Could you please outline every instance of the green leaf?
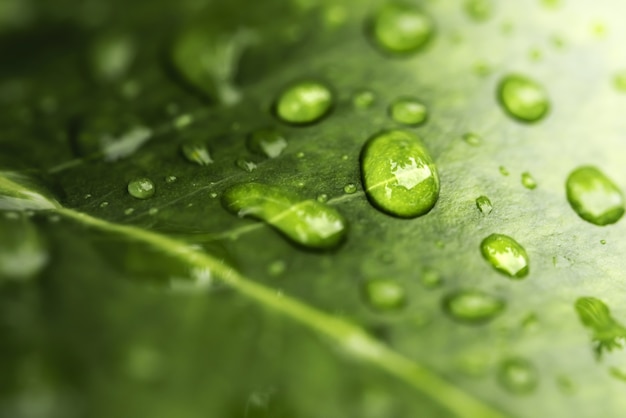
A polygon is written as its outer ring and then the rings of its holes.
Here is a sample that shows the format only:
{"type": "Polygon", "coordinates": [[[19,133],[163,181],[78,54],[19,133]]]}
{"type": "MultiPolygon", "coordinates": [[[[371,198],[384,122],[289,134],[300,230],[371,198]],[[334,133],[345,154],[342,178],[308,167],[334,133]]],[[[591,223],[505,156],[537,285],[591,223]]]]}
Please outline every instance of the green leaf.
{"type": "MultiPolygon", "coordinates": [[[[617,81],[626,64],[621,54],[625,35],[620,2],[493,2],[423,1],[417,6],[376,1],[265,1],[260,8],[248,2],[156,1],[90,3],[62,0],[53,4],[24,0],[0,7],[0,42],[10,59],[0,70],[0,120],[4,128],[0,144],[0,331],[1,340],[0,415],[15,417],[326,417],[534,417],[539,416],[622,417],[625,374],[623,281],[626,225],[621,218],[626,175],[623,108],[626,98],[617,81]],[[441,186],[433,208],[409,219],[392,216],[372,204],[362,184],[363,147],[370,138],[394,130],[418,136],[441,186]],[[275,114],[282,93],[312,79],[328,93],[305,125],[284,123],[275,114]],[[346,221],[345,235],[312,251],[297,231],[317,225],[301,205],[346,221]],[[403,98],[425,106],[426,120],[405,125],[393,105],[403,98]],[[591,184],[571,175],[593,166],[611,195],[594,196],[591,184]],[[242,206],[230,207],[227,196],[252,184],[263,185],[259,197],[236,194],[242,206]],[[372,30],[384,10],[390,14],[379,28],[398,49],[388,52],[372,30]],[[597,205],[611,209],[610,222],[587,222],[597,205]],[[393,32],[406,11],[410,22],[429,22],[402,33],[393,32]],[[486,237],[507,237],[506,245],[480,247],[486,237]],[[503,93],[502,82],[513,75],[522,82],[503,93]],[[231,214],[253,208],[259,220],[231,214]],[[138,179],[152,185],[148,194],[134,187],[138,179]],[[269,152],[264,138],[281,149],[269,152]]],[[[397,170],[380,170],[376,184],[399,184],[397,170]]],[[[386,157],[397,163],[403,154],[395,148],[375,162],[378,170],[386,157]]]]}

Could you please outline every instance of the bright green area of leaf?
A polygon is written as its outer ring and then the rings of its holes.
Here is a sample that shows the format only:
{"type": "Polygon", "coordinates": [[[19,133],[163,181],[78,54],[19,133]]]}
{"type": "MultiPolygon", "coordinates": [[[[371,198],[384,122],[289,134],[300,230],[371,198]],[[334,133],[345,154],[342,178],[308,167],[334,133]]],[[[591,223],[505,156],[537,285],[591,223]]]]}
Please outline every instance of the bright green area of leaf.
{"type": "Polygon", "coordinates": [[[577,166],[596,165],[622,190],[626,189],[624,94],[613,87],[613,77],[626,67],[622,43],[625,36],[619,1],[571,2],[495,2],[489,20],[478,22],[467,15],[462,1],[425,0],[420,8],[435,21],[436,34],[418,54],[399,57],[383,55],[368,39],[365,22],[380,2],[265,1],[261,9],[243,1],[221,2],[186,1],[94,2],[22,0],[0,7],[0,44],[8,58],[0,70],[0,172],[38,172],[62,206],[117,227],[97,229],[63,217],[35,215],[37,253],[48,251],[47,264],[30,280],[0,280],[0,334],[3,340],[0,383],[0,416],[25,417],[342,417],[449,416],[456,404],[424,393],[381,364],[340,348],[320,330],[218,281],[162,247],[148,244],[146,235],[189,244],[222,266],[232,266],[246,279],[324,315],[366,329],[392,352],[423,366],[478,402],[512,416],[621,417],[625,352],[617,347],[596,360],[591,331],[582,323],[573,305],[583,296],[604,302],[617,323],[624,323],[625,221],[599,228],[577,217],[565,198],[565,179],[577,166]],[[360,184],[359,155],[365,141],[380,130],[401,128],[388,117],[388,105],[401,96],[415,97],[428,106],[429,122],[410,130],[421,136],[442,177],[440,199],[431,213],[413,220],[393,218],[371,207],[362,191],[345,195],[345,184],[360,184]],[[332,253],[305,252],[262,223],[233,216],[221,206],[219,195],[230,185],[252,181],[280,186],[312,199],[324,194],[350,224],[347,241],[332,253]],[[282,126],[271,113],[277,95],[292,83],[308,79],[324,81],[336,97],[330,116],[309,127],[282,126]],[[206,75],[186,79],[170,60],[174,40],[188,28],[204,26],[218,39],[209,81],[228,80],[228,89],[198,87],[206,75]],[[515,122],[499,106],[495,92],[503,75],[523,74],[541,83],[550,98],[550,114],[533,125],[515,122]],[[480,255],[479,242],[492,233],[511,235],[526,248],[532,268],[524,281],[510,281],[491,268],[480,255]],[[477,289],[507,302],[503,312],[486,325],[469,325],[451,320],[441,309],[442,296],[462,289],[477,289]],[[377,278],[394,278],[407,291],[406,307],[399,312],[376,312],[363,301],[362,284],[377,278]],[[278,125],[288,144],[278,157],[266,160],[251,155],[245,140],[253,130],[278,125]],[[531,363],[538,383],[522,394],[505,389],[500,371],[511,357],[531,363]],[[105,39],[128,39],[123,63],[94,72],[105,39]],[[186,140],[207,143],[214,163],[204,167],[188,162],[179,151],[186,140]],[[139,201],[127,193],[128,181],[146,176],[155,183],[155,196],[139,201]],[[151,128],[148,140],[128,140],[128,124],[151,128]],[[374,93],[372,106],[354,108],[353,96],[366,90],[374,93]],[[429,290],[419,279],[435,270],[444,284],[429,290]],[[482,195],[489,197],[494,210],[486,216],[477,210],[475,200],[482,195]],[[524,189],[519,177],[526,171],[538,182],[535,190],[524,189]],[[257,168],[248,173],[234,163],[240,158],[255,159],[257,168]],[[230,53],[242,32],[252,36],[239,54],[230,53]],[[474,131],[483,141],[472,147],[461,137],[474,131]],[[102,131],[81,135],[91,125],[102,131]],[[146,234],[133,235],[120,224],[146,234]]]}

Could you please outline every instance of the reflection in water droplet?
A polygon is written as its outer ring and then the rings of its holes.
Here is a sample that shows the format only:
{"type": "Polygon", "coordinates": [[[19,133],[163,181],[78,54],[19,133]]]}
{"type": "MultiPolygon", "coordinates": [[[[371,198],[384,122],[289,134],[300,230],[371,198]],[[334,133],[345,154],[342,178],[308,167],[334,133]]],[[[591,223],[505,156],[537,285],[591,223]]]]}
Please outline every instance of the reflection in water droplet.
{"type": "Polygon", "coordinates": [[[493,208],[492,204],[489,198],[488,197],[483,195],[483,196],[478,197],[476,200],[476,205],[480,212],[484,215],[488,215],[492,212],[493,208]]]}
{"type": "Polygon", "coordinates": [[[247,183],[233,186],[225,191],[222,198],[223,204],[227,210],[240,216],[250,216],[262,220],[275,228],[292,241],[306,248],[315,249],[330,249],[338,246],[343,240],[347,231],[347,224],[343,216],[333,208],[315,200],[302,200],[298,197],[278,187],[255,183],[247,183]]]}
{"type": "Polygon", "coordinates": [[[610,352],[614,349],[621,348],[626,338],[626,329],[612,317],[609,309],[607,305],[599,299],[591,297],[580,297],[575,304],[575,309],[583,325],[592,331],[592,339],[595,353],[599,359],[605,350],[610,352]]]}
{"type": "Polygon", "coordinates": [[[394,121],[401,124],[415,126],[423,124],[427,118],[427,109],[425,105],[416,99],[410,98],[400,98],[391,103],[389,110],[389,114],[394,121]]]}
{"type": "Polygon", "coordinates": [[[388,4],[381,7],[374,16],[371,23],[371,31],[373,39],[376,45],[386,52],[391,53],[399,53],[401,54],[415,52],[421,49],[433,35],[434,31],[434,26],[430,18],[413,6],[401,4],[388,4]]]}
{"type": "Polygon", "coordinates": [[[531,190],[535,189],[537,186],[537,184],[535,180],[529,172],[523,172],[521,175],[521,181],[523,186],[528,189],[531,190]]]}
{"type": "Polygon", "coordinates": [[[363,90],[355,93],[352,99],[353,106],[357,109],[366,109],[371,107],[375,101],[376,98],[374,92],[367,90],[363,90]]]}
{"type": "Polygon", "coordinates": [[[520,121],[530,123],[539,121],[545,117],[550,107],[548,96],[544,88],[537,82],[523,75],[513,74],[503,78],[499,84],[498,89],[498,96],[499,102],[507,113],[514,118],[520,121]]]}
{"type": "Polygon", "coordinates": [[[499,382],[506,391],[517,395],[521,395],[530,393],[534,391],[538,385],[539,381],[539,376],[537,370],[530,362],[525,359],[517,357],[506,359],[499,364],[497,376],[499,382]]]}
{"type": "Polygon", "coordinates": [[[624,213],[624,198],[620,189],[616,186],[614,182],[598,169],[590,166],[584,166],[576,169],[569,175],[566,184],[566,188],[567,198],[573,210],[583,219],[593,224],[601,226],[613,224],[620,220],[624,213]]]}
{"type": "Polygon", "coordinates": [[[185,143],[181,146],[181,150],[183,155],[188,161],[201,166],[206,166],[214,162],[210,155],[208,147],[204,143],[196,141],[190,141],[185,143]]]}
{"type": "Polygon", "coordinates": [[[505,303],[501,300],[493,296],[478,290],[461,290],[449,294],[444,297],[442,301],[443,311],[456,321],[468,324],[482,324],[490,321],[503,312],[505,308],[505,303]]]}
{"type": "Polygon", "coordinates": [[[138,199],[147,199],[155,195],[155,185],[150,179],[146,178],[140,178],[129,181],[127,189],[130,195],[138,199]]]}
{"type": "Polygon", "coordinates": [[[529,259],[525,249],[516,241],[512,238],[508,236],[500,234],[492,234],[482,241],[480,247],[483,256],[491,265],[495,270],[509,277],[517,279],[521,279],[527,276],[529,272],[529,259]]]}
{"type": "Polygon", "coordinates": [[[365,282],[363,291],[365,299],[369,306],[378,311],[393,311],[401,309],[405,306],[407,301],[406,292],[404,286],[395,280],[389,279],[375,279],[365,282]]]}
{"type": "Polygon", "coordinates": [[[277,115],[282,121],[293,124],[306,124],[316,122],[330,112],[333,102],[333,96],[329,88],[319,82],[311,81],[306,81],[292,85],[281,93],[276,102],[275,109],[277,115]]]}
{"type": "Polygon", "coordinates": [[[439,178],[435,164],[418,136],[410,132],[401,130],[384,131],[374,136],[364,145],[361,155],[361,172],[364,188],[371,203],[380,210],[394,216],[406,218],[412,218],[426,214],[434,207],[439,195],[439,178]]]}
{"type": "Polygon", "coordinates": [[[263,128],[255,131],[250,134],[247,141],[247,146],[251,152],[271,158],[275,158],[279,156],[287,146],[287,142],[283,135],[277,130],[273,128],[263,128]]]}

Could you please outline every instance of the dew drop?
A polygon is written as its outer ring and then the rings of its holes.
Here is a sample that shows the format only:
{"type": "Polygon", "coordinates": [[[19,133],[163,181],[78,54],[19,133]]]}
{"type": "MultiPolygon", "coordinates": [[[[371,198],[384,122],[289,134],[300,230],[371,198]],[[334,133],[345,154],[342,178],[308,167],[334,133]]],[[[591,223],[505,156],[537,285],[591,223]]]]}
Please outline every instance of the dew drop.
{"type": "Polygon", "coordinates": [[[525,359],[516,357],[506,359],[499,364],[498,368],[497,377],[498,381],[504,389],[511,393],[519,395],[527,394],[533,392],[539,383],[539,377],[536,368],[529,362],[525,359]]]}
{"type": "Polygon", "coordinates": [[[421,282],[424,287],[428,289],[434,289],[440,287],[443,283],[441,276],[437,271],[431,270],[425,270],[422,274],[421,278],[421,282]]]}
{"type": "Polygon", "coordinates": [[[548,96],[544,88],[537,82],[525,76],[517,74],[512,74],[503,78],[499,84],[498,89],[498,98],[499,102],[507,114],[520,121],[529,123],[536,122],[544,118],[548,112],[550,107],[548,96]]]}
{"type": "Polygon", "coordinates": [[[462,138],[468,144],[472,146],[480,146],[482,142],[482,141],[481,137],[477,134],[472,132],[467,132],[469,133],[464,134],[462,138]]]}
{"type": "Polygon", "coordinates": [[[491,265],[495,270],[511,278],[517,279],[521,279],[527,276],[529,272],[529,259],[525,249],[519,243],[509,236],[500,234],[492,234],[482,241],[480,247],[483,256],[491,265]]]}
{"type": "Polygon", "coordinates": [[[367,90],[363,90],[358,92],[353,95],[352,101],[354,108],[363,110],[371,107],[375,101],[375,94],[371,91],[367,90]]]}
{"type": "Polygon", "coordinates": [[[373,40],[378,47],[387,53],[403,54],[415,52],[425,46],[429,39],[433,36],[434,30],[434,26],[430,18],[423,13],[418,9],[409,5],[397,4],[387,4],[379,9],[374,16],[371,23],[371,31],[373,40]]]}
{"type": "Polygon", "coordinates": [[[157,214],[159,211],[159,209],[157,208],[150,208],[148,212],[148,214],[153,216],[157,214]]]}
{"type": "Polygon", "coordinates": [[[447,295],[442,299],[442,304],[444,312],[457,322],[468,324],[482,324],[490,321],[504,311],[505,307],[505,303],[501,300],[493,296],[478,290],[460,290],[447,295]]]}
{"type": "Polygon", "coordinates": [[[127,215],[132,215],[130,214],[134,213],[135,209],[133,208],[128,208],[124,210],[124,214],[127,215]]]}
{"type": "Polygon", "coordinates": [[[179,130],[183,130],[189,126],[194,122],[194,117],[190,114],[184,114],[175,118],[173,122],[174,127],[179,130]]]}
{"type": "Polygon", "coordinates": [[[131,180],[128,184],[127,189],[130,195],[138,199],[147,199],[152,197],[155,193],[155,185],[150,179],[146,178],[139,178],[131,180]]]}
{"type": "Polygon", "coordinates": [[[354,194],[357,190],[357,186],[353,183],[349,183],[345,185],[343,189],[345,194],[354,194]]]}
{"type": "Polygon", "coordinates": [[[273,128],[262,128],[251,133],[248,138],[247,143],[248,148],[251,152],[271,158],[275,158],[279,156],[287,146],[287,142],[283,135],[277,130],[273,128]]]}
{"type": "Polygon", "coordinates": [[[330,249],[338,246],[343,240],[347,231],[347,223],[341,214],[333,208],[315,200],[302,200],[298,196],[285,191],[279,187],[256,183],[246,183],[233,186],[226,190],[222,197],[222,203],[227,210],[240,216],[250,216],[261,220],[274,227],[290,240],[306,248],[315,249],[330,249]]]}
{"type": "Polygon", "coordinates": [[[235,162],[236,166],[243,170],[247,172],[251,172],[255,170],[257,168],[257,164],[256,163],[245,158],[238,158],[235,162]]]}
{"type": "Polygon", "coordinates": [[[389,115],[394,121],[401,124],[415,126],[423,124],[427,118],[427,109],[425,105],[416,99],[412,98],[398,98],[389,106],[389,115]]]}
{"type": "Polygon", "coordinates": [[[479,211],[484,215],[488,215],[492,212],[493,208],[492,204],[490,200],[487,196],[482,195],[476,199],[476,205],[479,211]]]}
{"type": "Polygon", "coordinates": [[[523,186],[528,189],[531,190],[535,189],[537,186],[537,184],[535,180],[529,172],[523,172],[521,175],[521,181],[523,186]]]}
{"type": "Polygon", "coordinates": [[[402,308],[406,305],[407,301],[406,291],[403,285],[397,281],[392,279],[374,279],[366,282],[363,287],[363,292],[365,300],[370,307],[377,311],[383,312],[396,311],[402,308]]]}
{"type": "Polygon", "coordinates": [[[315,81],[304,81],[291,86],[282,92],[276,102],[275,108],[277,116],[284,122],[292,124],[308,124],[318,121],[330,112],[333,102],[333,96],[329,88],[323,84],[315,81]]]}
{"type": "Polygon", "coordinates": [[[616,186],[614,182],[598,169],[590,166],[583,166],[574,170],[568,177],[566,184],[566,190],[567,198],[573,210],[583,219],[595,225],[601,226],[613,224],[620,220],[624,213],[624,198],[620,189],[616,186]]]}
{"type": "Polygon", "coordinates": [[[107,201],[102,202],[99,206],[101,208],[105,208],[109,206],[109,202],[107,201]]]}
{"type": "Polygon", "coordinates": [[[319,194],[316,198],[317,201],[321,203],[324,203],[328,201],[329,197],[327,194],[323,193],[321,194],[319,194]]]}
{"type": "Polygon", "coordinates": [[[423,215],[430,211],[437,201],[439,194],[439,177],[434,163],[418,136],[410,132],[401,130],[393,130],[380,133],[371,138],[364,146],[361,155],[361,175],[365,191],[370,202],[380,210],[394,216],[405,218],[411,218],[423,215]]]}
{"type": "Polygon", "coordinates": [[[170,175],[165,177],[165,182],[169,184],[171,184],[177,181],[177,177],[172,175],[170,175]]]}
{"type": "Polygon", "coordinates": [[[183,155],[188,161],[201,166],[206,166],[214,162],[210,155],[208,147],[204,143],[196,141],[190,141],[181,145],[181,151],[183,155]]]}
{"type": "Polygon", "coordinates": [[[486,21],[492,16],[493,12],[493,5],[491,0],[467,0],[464,5],[465,11],[469,17],[475,21],[480,22],[486,21]]]}

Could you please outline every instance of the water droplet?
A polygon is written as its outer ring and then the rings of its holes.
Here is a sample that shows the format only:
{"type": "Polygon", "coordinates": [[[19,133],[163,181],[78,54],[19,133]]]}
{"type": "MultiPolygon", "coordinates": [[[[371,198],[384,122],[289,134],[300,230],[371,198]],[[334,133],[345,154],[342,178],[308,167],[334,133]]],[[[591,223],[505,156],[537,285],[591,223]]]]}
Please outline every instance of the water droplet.
{"type": "Polygon", "coordinates": [[[184,157],[189,161],[198,165],[202,166],[206,166],[214,162],[210,155],[208,147],[204,143],[196,141],[189,141],[181,146],[181,150],[184,157]]]}
{"type": "Polygon", "coordinates": [[[425,270],[422,274],[421,278],[421,282],[424,287],[428,289],[434,289],[439,287],[443,284],[443,280],[438,272],[433,270],[425,270]]]}
{"type": "Polygon", "coordinates": [[[368,140],[361,153],[361,171],[364,188],[371,203],[380,210],[394,216],[406,218],[411,218],[423,215],[430,211],[437,201],[439,194],[439,178],[434,162],[423,145],[419,137],[409,131],[394,130],[380,133],[368,140]]]}
{"type": "Polygon", "coordinates": [[[626,70],[623,70],[616,73],[613,78],[613,84],[616,90],[622,93],[626,92],[626,70]]]}
{"type": "Polygon", "coordinates": [[[172,175],[170,175],[165,177],[165,182],[169,184],[171,184],[177,181],[177,177],[172,175]]]}
{"type": "Polygon", "coordinates": [[[297,153],[296,156],[297,158],[301,159],[305,157],[305,153],[301,151],[297,153]]]}
{"type": "Polygon", "coordinates": [[[583,325],[592,331],[592,341],[596,355],[599,359],[605,350],[610,351],[617,348],[621,348],[626,338],[626,329],[612,317],[608,306],[599,299],[591,297],[580,297],[575,304],[575,309],[583,325]]]}
{"type": "Polygon", "coordinates": [[[155,193],[155,185],[150,179],[146,178],[139,178],[131,180],[128,184],[127,189],[130,195],[138,199],[147,199],[152,197],[155,193]]]}
{"type": "Polygon", "coordinates": [[[174,127],[179,130],[183,130],[184,129],[191,125],[194,121],[194,119],[192,115],[188,114],[184,114],[175,118],[173,122],[174,127]]]}
{"type": "Polygon", "coordinates": [[[214,192],[211,192],[210,195],[211,198],[217,198],[218,194],[214,192]]]}
{"type": "Polygon", "coordinates": [[[505,176],[509,176],[510,174],[508,170],[503,166],[499,166],[499,171],[501,175],[505,176]]]}
{"type": "Polygon", "coordinates": [[[22,281],[30,279],[36,276],[47,264],[49,260],[48,246],[39,233],[34,223],[24,213],[15,213],[15,216],[9,217],[0,217],[0,235],[2,238],[0,241],[0,285],[5,280],[11,280],[22,281]]]}
{"type": "Polygon", "coordinates": [[[237,167],[247,172],[251,172],[255,170],[257,168],[257,164],[256,163],[245,158],[238,158],[235,163],[237,167]]]}
{"type": "Polygon", "coordinates": [[[357,186],[353,183],[349,183],[345,185],[343,189],[346,194],[354,194],[357,190],[357,186]]]}
{"type": "Polygon", "coordinates": [[[268,274],[275,277],[276,276],[283,274],[286,269],[287,266],[284,260],[277,260],[273,262],[268,266],[268,274]]]}
{"type": "Polygon", "coordinates": [[[319,120],[330,112],[333,102],[333,96],[329,88],[319,82],[311,81],[305,81],[293,85],[282,92],[277,101],[275,107],[277,115],[282,121],[293,124],[306,124],[315,122],[319,120]]]}
{"type": "Polygon", "coordinates": [[[157,208],[150,208],[148,212],[148,214],[153,216],[157,214],[159,211],[159,209],[157,208]]]}
{"type": "Polygon", "coordinates": [[[397,281],[392,279],[374,279],[364,283],[363,291],[366,302],[374,309],[381,312],[395,311],[401,309],[406,305],[407,301],[406,291],[403,285],[397,281]]]}
{"type": "Polygon", "coordinates": [[[478,134],[470,132],[465,134],[464,134],[462,138],[468,144],[472,146],[480,146],[482,142],[481,138],[478,134]]]}
{"type": "Polygon", "coordinates": [[[529,259],[525,249],[516,241],[512,238],[508,236],[500,234],[492,234],[482,241],[480,247],[483,256],[491,265],[497,271],[509,277],[517,279],[521,279],[527,276],[529,272],[529,259]]]}
{"type": "Polygon", "coordinates": [[[467,0],[465,3],[464,8],[469,17],[478,22],[486,21],[492,16],[493,12],[493,5],[491,0],[467,0]]]}
{"type": "Polygon", "coordinates": [[[380,8],[372,19],[371,26],[371,31],[373,39],[376,45],[384,51],[389,53],[404,54],[418,51],[425,46],[428,40],[433,36],[434,26],[430,18],[423,13],[418,9],[409,5],[397,4],[387,4],[380,8]]]}
{"type": "Polygon", "coordinates": [[[410,98],[398,98],[390,105],[389,112],[390,116],[395,122],[406,125],[416,126],[424,123],[427,118],[427,110],[425,105],[416,99],[410,98]]]}
{"type": "Polygon", "coordinates": [[[601,226],[613,224],[620,220],[624,213],[624,198],[620,189],[616,186],[614,182],[598,169],[590,166],[584,166],[576,169],[569,175],[566,184],[566,190],[567,198],[573,210],[583,219],[595,225],[601,226]]]}
{"type": "Polygon", "coordinates": [[[275,158],[279,156],[287,146],[287,142],[283,135],[277,130],[273,128],[263,128],[255,131],[250,134],[247,141],[247,145],[250,151],[270,158],[275,158]]]}
{"type": "Polygon", "coordinates": [[[601,241],[600,239],[600,243],[603,245],[606,245],[607,241],[603,239],[601,241]]]}
{"type": "Polygon", "coordinates": [[[442,305],[445,312],[453,319],[459,322],[469,324],[482,324],[490,321],[503,312],[505,308],[505,303],[501,300],[493,296],[478,290],[461,290],[449,294],[444,297],[442,301],[442,305]]]}
{"type": "Polygon", "coordinates": [[[531,123],[536,122],[544,118],[548,112],[550,107],[548,96],[544,88],[537,82],[525,76],[517,74],[512,74],[503,78],[499,84],[498,89],[498,98],[501,105],[508,114],[519,121],[531,123]]]}
{"type": "Polygon", "coordinates": [[[316,200],[321,203],[324,203],[328,201],[329,197],[327,194],[323,193],[317,196],[316,200]]]}
{"type": "Polygon", "coordinates": [[[483,196],[478,197],[476,200],[476,205],[480,212],[485,215],[489,215],[492,212],[493,208],[492,204],[489,198],[488,197],[483,195],[483,196]]]}
{"type": "Polygon", "coordinates": [[[535,189],[537,186],[537,184],[535,180],[529,172],[523,172],[521,175],[521,181],[523,186],[528,189],[531,190],[535,189]]]}
{"type": "Polygon", "coordinates": [[[105,208],[109,206],[109,202],[107,201],[102,202],[99,206],[101,207],[99,208],[105,208]]]}
{"type": "Polygon", "coordinates": [[[366,109],[371,107],[375,101],[375,95],[372,91],[364,90],[365,91],[360,91],[355,94],[352,99],[353,106],[357,109],[366,109]]]}
{"type": "Polygon", "coordinates": [[[531,393],[537,387],[539,380],[538,372],[532,364],[523,358],[515,357],[504,360],[500,363],[498,367],[497,377],[499,382],[503,388],[511,393],[519,395],[531,393]]]}
{"type": "Polygon", "coordinates": [[[240,216],[250,216],[262,220],[275,228],[292,241],[304,247],[312,249],[330,249],[338,246],[343,240],[347,231],[347,223],[341,214],[333,208],[314,200],[304,200],[278,187],[256,183],[247,183],[233,186],[226,190],[223,195],[222,201],[226,209],[240,216]]]}
{"type": "Polygon", "coordinates": [[[124,210],[124,214],[127,215],[132,215],[130,214],[134,213],[135,209],[133,208],[128,208],[124,210]]]}
{"type": "Polygon", "coordinates": [[[91,198],[92,196],[91,194],[87,194],[84,196],[84,200],[85,198],[86,200],[91,198]]]}

